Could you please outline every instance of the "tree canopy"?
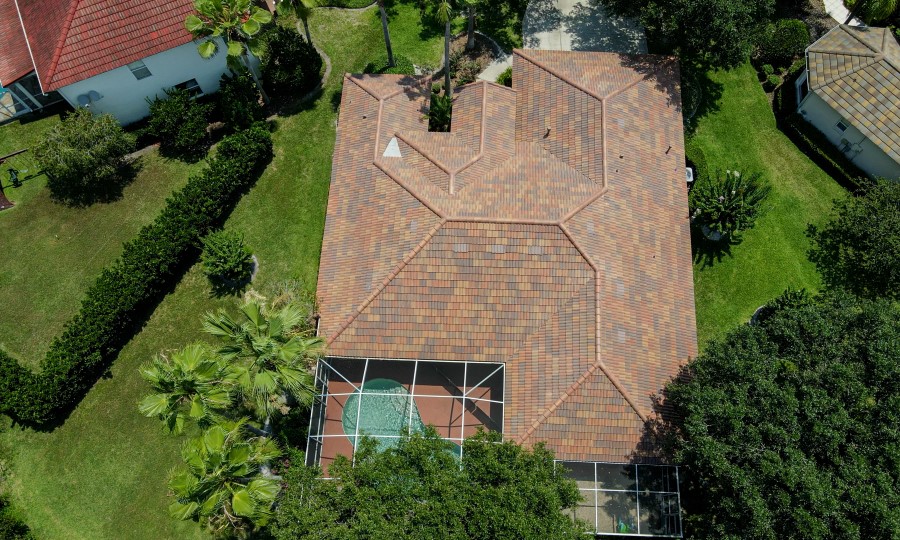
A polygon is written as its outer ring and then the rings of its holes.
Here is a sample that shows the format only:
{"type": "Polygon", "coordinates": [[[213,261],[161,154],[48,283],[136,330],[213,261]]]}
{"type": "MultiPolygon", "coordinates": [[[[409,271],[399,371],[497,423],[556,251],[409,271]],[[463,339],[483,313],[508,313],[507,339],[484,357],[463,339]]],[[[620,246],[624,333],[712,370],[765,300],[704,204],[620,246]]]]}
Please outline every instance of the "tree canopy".
{"type": "Polygon", "coordinates": [[[433,429],[402,439],[396,447],[378,451],[375,440],[363,438],[356,453],[354,463],[343,457],[336,459],[328,469],[334,480],[325,482],[318,480],[319,470],[303,466],[299,458],[284,474],[286,487],[271,527],[273,535],[280,540],[313,537],[321,539],[408,539],[431,538],[460,539],[542,539],[580,538],[584,535],[565,509],[573,507],[579,499],[577,486],[554,465],[552,452],[539,445],[530,451],[508,441],[503,443],[498,433],[482,433],[465,441],[461,464],[452,444],[439,438],[433,429]]]}
{"type": "Polygon", "coordinates": [[[757,33],[765,26],[773,10],[774,0],[601,0],[605,7],[615,14],[636,19],[645,27],[649,41],[665,51],[677,53],[682,58],[682,62],[696,63],[705,67],[732,67],[743,62],[752,50],[757,33]]]}
{"type": "Polygon", "coordinates": [[[672,457],[683,465],[682,490],[687,526],[697,538],[740,539],[900,538],[900,393],[900,308],[888,300],[866,300],[840,292],[814,299],[797,292],[785,294],[763,310],[756,325],[739,327],[724,340],[710,344],[690,365],[685,376],[667,387],[666,397],[676,413],[665,428],[672,457]]]}
{"type": "Polygon", "coordinates": [[[845,288],[856,294],[870,298],[882,296],[900,300],[900,183],[884,180],[868,184],[860,196],[847,198],[836,202],[831,221],[822,227],[810,226],[808,233],[813,243],[809,257],[817,266],[828,286],[845,288]]]}

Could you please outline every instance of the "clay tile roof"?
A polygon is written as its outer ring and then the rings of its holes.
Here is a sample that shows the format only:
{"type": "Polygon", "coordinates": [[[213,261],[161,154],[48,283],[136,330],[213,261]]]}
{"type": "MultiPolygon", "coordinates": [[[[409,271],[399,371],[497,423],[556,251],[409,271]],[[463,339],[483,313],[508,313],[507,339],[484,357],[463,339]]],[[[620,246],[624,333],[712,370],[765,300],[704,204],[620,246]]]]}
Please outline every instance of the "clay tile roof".
{"type": "MultiPolygon", "coordinates": [[[[50,91],[190,42],[192,38],[184,27],[184,19],[194,9],[191,0],[1,0],[13,4],[17,1],[25,32],[32,51],[39,80],[44,91],[50,91]]],[[[19,56],[23,47],[12,47],[5,41],[0,56],[0,66],[19,56]]],[[[6,74],[0,70],[0,77],[6,74]]]]}
{"type": "Polygon", "coordinates": [[[0,85],[7,85],[24,76],[34,70],[19,19],[19,14],[14,0],[0,0],[0,41],[3,45],[0,51],[0,85]]]}
{"type": "Polygon", "coordinates": [[[894,160],[900,162],[900,50],[900,46],[889,29],[870,27],[854,27],[841,25],[834,28],[807,49],[810,90],[819,96],[894,160]]]}
{"type": "Polygon", "coordinates": [[[429,82],[394,76],[345,77],[319,277],[322,333],[334,356],[504,362],[506,366],[505,435],[524,444],[545,440],[560,458],[621,461],[654,451],[642,442],[644,424],[653,414],[652,397],[697,350],[677,64],[671,58],[597,53],[514,51],[514,90],[481,81],[456,90],[451,133],[428,133],[424,118],[429,82]]]}

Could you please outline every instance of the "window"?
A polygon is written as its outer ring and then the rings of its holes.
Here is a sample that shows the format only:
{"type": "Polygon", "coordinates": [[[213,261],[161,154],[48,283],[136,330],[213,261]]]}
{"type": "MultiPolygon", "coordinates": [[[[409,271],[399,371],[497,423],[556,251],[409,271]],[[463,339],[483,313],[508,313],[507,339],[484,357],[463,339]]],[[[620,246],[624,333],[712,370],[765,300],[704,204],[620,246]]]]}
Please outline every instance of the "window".
{"type": "Polygon", "coordinates": [[[843,122],[844,121],[840,121],[836,124],[835,128],[840,132],[843,133],[848,129],[848,125],[843,122]]]}
{"type": "Polygon", "coordinates": [[[203,92],[196,79],[191,79],[189,80],[174,86],[175,88],[187,90],[190,96],[195,97],[199,96],[203,94],[203,92]]]}
{"type": "Polygon", "coordinates": [[[137,80],[140,80],[151,76],[152,74],[145,64],[140,59],[127,65],[130,70],[137,80]]]}

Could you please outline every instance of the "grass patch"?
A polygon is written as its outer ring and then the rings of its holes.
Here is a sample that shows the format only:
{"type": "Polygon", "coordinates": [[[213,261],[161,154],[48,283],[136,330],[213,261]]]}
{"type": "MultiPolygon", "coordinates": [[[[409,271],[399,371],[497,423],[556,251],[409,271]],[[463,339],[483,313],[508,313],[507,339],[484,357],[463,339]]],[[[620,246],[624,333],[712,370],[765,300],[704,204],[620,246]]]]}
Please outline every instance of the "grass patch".
{"type": "Polygon", "coordinates": [[[805,231],[808,223],[820,224],[827,218],[834,199],[846,196],[846,191],[804,155],[776,126],[774,115],[752,67],[747,64],[730,71],[711,73],[712,80],[724,86],[718,109],[699,119],[692,141],[704,151],[711,175],[717,170],[738,170],[744,173],[760,172],[774,189],[764,204],[767,209],[754,228],[744,234],[743,241],[723,252],[714,250],[699,234],[693,234],[695,291],[699,342],[701,346],[749,319],[754,310],[789,287],[818,291],[822,283],[815,267],[807,258],[809,243],[805,231]]]}
{"type": "Polygon", "coordinates": [[[0,228],[5,232],[0,267],[0,347],[25,364],[36,367],[45,354],[52,339],[61,333],[64,325],[77,310],[83,295],[101,270],[121,254],[123,242],[132,239],[139,229],[153,220],[165,205],[166,198],[175,190],[183,186],[191,172],[200,167],[162,158],[154,151],[140,157],[140,171],[135,180],[125,188],[121,199],[111,203],[97,203],[85,208],[74,208],[52,202],[45,186],[46,177],[39,175],[29,180],[20,188],[5,188],[9,195],[18,195],[20,189],[26,192],[15,208],[0,212],[0,228]]]}
{"type": "MultiPolygon", "coordinates": [[[[196,524],[171,520],[167,515],[166,473],[179,462],[179,448],[183,439],[163,435],[157,421],[139,416],[136,403],[148,391],[136,369],[160,350],[178,348],[203,337],[199,319],[206,310],[235,305],[233,298],[214,298],[199,265],[195,265],[157,308],[140,333],[119,354],[110,371],[110,377],[99,381],[63,425],[45,434],[4,424],[0,442],[9,455],[7,490],[38,538],[115,539],[203,538],[207,536],[196,524]]],[[[381,38],[380,24],[370,11],[316,10],[309,21],[314,40],[332,59],[334,71],[319,99],[276,121],[278,129],[274,134],[274,158],[256,185],[238,204],[225,226],[244,233],[246,243],[260,260],[260,270],[254,285],[260,288],[287,278],[300,278],[311,290],[315,287],[322,239],[337,115],[343,72],[357,72],[384,51],[371,45],[381,38]]],[[[438,63],[441,37],[436,37],[437,47],[416,49],[419,59],[438,63]]],[[[394,25],[391,34],[412,47],[416,38],[402,33],[416,28],[410,25],[394,25]]]]}

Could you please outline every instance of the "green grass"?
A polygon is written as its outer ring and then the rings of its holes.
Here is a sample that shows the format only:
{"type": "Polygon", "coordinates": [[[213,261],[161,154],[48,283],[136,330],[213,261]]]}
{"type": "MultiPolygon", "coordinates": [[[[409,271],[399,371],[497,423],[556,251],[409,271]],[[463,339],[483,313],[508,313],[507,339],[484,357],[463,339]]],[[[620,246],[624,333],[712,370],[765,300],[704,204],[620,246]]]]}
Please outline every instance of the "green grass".
{"type": "MultiPolygon", "coordinates": [[[[705,153],[710,171],[731,169],[747,173],[758,172],[771,183],[773,190],[766,202],[767,211],[753,229],[744,234],[743,242],[730,248],[730,252],[716,256],[707,252],[695,253],[695,292],[699,341],[701,346],[749,319],[755,309],[790,287],[817,291],[821,286],[820,276],[806,255],[809,245],[805,232],[808,223],[820,224],[828,216],[834,199],[846,196],[845,190],[800,152],[787,137],[778,130],[770,106],[751,66],[746,64],[736,69],[712,74],[713,80],[723,85],[720,109],[699,120],[693,140],[705,153]]],[[[706,245],[695,236],[695,247],[706,245]]]]}
{"type": "MultiPolygon", "coordinates": [[[[140,333],[124,348],[110,370],[110,377],[99,381],[63,425],[46,434],[7,425],[0,435],[1,454],[9,457],[6,489],[39,538],[94,539],[186,539],[207,537],[196,524],[169,519],[165,483],[168,471],[179,463],[180,438],[163,435],[156,420],[143,418],[137,412],[136,403],[147,390],[136,369],[160,350],[177,348],[202,337],[199,318],[209,309],[233,305],[233,298],[213,299],[209,285],[196,265],[157,308],[140,333]]],[[[287,278],[301,278],[310,289],[315,288],[324,221],[342,73],[359,71],[382,51],[380,26],[369,10],[357,13],[317,9],[310,21],[313,38],[333,60],[333,72],[321,97],[293,114],[276,119],[278,130],[274,133],[275,157],[252,191],[243,197],[225,226],[244,232],[247,243],[260,259],[260,271],[255,284],[261,288],[287,278]]],[[[416,37],[403,35],[416,29],[410,24],[392,26],[392,36],[409,45],[420,62],[438,63],[439,47],[413,47],[416,37]]]]}
{"type": "MultiPolygon", "coordinates": [[[[195,166],[161,158],[155,151],[140,157],[141,169],[135,180],[125,188],[123,196],[115,202],[74,208],[52,202],[45,187],[46,177],[39,175],[25,182],[21,188],[6,188],[5,192],[19,200],[14,208],[0,212],[0,230],[5,231],[0,266],[0,347],[22,362],[35,367],[44,356],[52,338],[60,334],[64,325],[76,312],[83,294],[93,282],[100,270],[120,255],[123,242],[132,238],[142,226],[153,220],[163,207],[167,196],[182,186],[195,166]]],[[[9,131],[12,125],[0,129],[9,131]]]]}

